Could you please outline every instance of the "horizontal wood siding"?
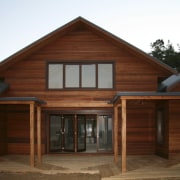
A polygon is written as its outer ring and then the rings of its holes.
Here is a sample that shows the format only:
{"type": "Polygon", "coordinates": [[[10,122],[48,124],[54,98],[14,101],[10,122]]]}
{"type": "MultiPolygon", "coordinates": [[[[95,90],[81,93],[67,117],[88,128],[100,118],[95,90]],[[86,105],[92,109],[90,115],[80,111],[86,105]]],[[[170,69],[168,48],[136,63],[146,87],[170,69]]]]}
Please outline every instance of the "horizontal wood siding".
{"type": "Polygon", "coordinates": [[[8,154],[7,153],[7,127],[5,109],[3,105],[0,105],[0,155],[8,154]]]}
{"type": "MultiPolygon", "coordinates": [[[[44,108],[71,107],[100,107],[104,108],[113,106],[106,103],[119,91],[157,91],[157,82],[158,76],[167,76],[166,72],[156,66],[152,65],[140,56],[138,57],[125,49],[121,44],[121,46],[113,45],[109,40],[94,33],[89,30],[81,28],[77,30],[66,34],[65,36],[57,38],[54,42],[50,43],[33,54],[18,62],[5,71],[0,73],[0,77],[4,77],[6,82],[10,84],[10,89],[2,96],[32,96],[42,99],[48,103],[42,107],[44,108]],[[93,61],[102,62],[110,61],[114,62],[115,67],[114,78],[114,89],[106,90],[47,90],[47,62],[80,62],[89,62],[93,61]]],[[[153,112],[152,108],[147,108],[140,107],[140,112],[138,108],[128,108],[128,142],[127,142],[129,154],[149,154],[154,152],[154,142],[153,135],[154,131],[153,120],[153,112]]],[[[16,112],[12,110],[7,114],[8,132],[8,153],[29,153],[29,118],[28,111],[24,112],[16,112]]],[[[42,129],[43,136],[45,136],[45,130],[42,129]]]]}
{"type": "Polygon", "coordinates": [[[157,69],[149,64],[144,60],[136,57],[121,47],[118,47],[110,43],[102,38],[87,30],[79,30],[70,33],[63,37],[56,39],[56,42],[51,43],[45,47],[35,53],[26,59],[17,63],[3,74],[7,82],[11,85],[10,90],[6,95],[21,96],[35,96],[39,98],[43,99],[48,102],[48,101],[53,102],[70,100],[74,99],[78,101],[82,100],[93,100],[94,102],[100,99],[105,99],[103,100],[111,99],[117,91],[155,91],[157,88],[157,74],[165,75],[157,69]],[[47,90],[47,79],[47,62],[55,62],[73,62],[82,61],[87,62],[96,61],[100,62],[111,61],[115,63],[115,89],[111,90],[83,90],[79,91],[61,90],[59,91],[47,90]]]}
{"type": "Polygon", "coordinates": [[[169,91],[176,92],[180,92],[180,83],[177,84],[169,89],[169,91]]]}
{"type": "MultiPolygon", "coordinates": [[[[29,154],[30,150],[30,144],[28,143],[8,143],[8,154],[29,154]]],[[[44,154],[45,150],[46,149],[45,144],[42,144],[42,154],[44,154]]],[[[35,153],[37,153],[37,147],[35,143],[35,153]]]]}
{"type": "Polygon", "coordinates": [[[180,101],[178,100],[171,100],[169,106],[169,150],[170,156],[175,154],[180,153],[180,120],[179,115],[180,107],[179,109],[180,105],[180,101]]]}
{"type": "MultiPolygon", "coordinates": [[[[153,104],[142,104],[138,105],[128,105],[127,110],[127,154],[132,155],[140,155],[154,154],[155,152],[155,132],[154,113],[154,108],[153,104]]],[[[121,114],[119,114],[119,154],[121,151],[121,114]]]]}
{"type": "MultiPolygon", "coordinates": [[[[7,118],[7,135],[8,149],[8,153],[11,154],[29,154],[30,150],[30,129],[29,112],[29,108],[28,106],[14,105],[10,105],[12,106],[7,105],[6,108],[7,113],[8,111],[7,118]]],[[[45,129],[45,120],[43,120],[42,123],[42,153],[45,153],[45,133],[44,135],[45,129]]],[[[35,122],[35,138],[36,140],[37,135],[36,137],[36,120],[35,122]]],[[[37,142],[35,141],[35,147],[37,142]]]]}

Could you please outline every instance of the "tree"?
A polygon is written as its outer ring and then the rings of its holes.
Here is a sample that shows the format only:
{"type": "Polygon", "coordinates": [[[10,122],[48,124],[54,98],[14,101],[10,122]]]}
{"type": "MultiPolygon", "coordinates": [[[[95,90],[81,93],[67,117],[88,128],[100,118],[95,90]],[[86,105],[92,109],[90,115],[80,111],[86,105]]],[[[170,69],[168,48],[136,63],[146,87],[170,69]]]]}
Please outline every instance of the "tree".
{"type": "Polygon", "coordinates": [[[149,45],[151,45],[152,52],[151,50],[150,56],[151,55],[156,58],[165,63],[173,68],[177,69],[180,73],[180,48],[178,44],[179,51],[175,51],[174,47],[169,40],[166,46],[164,42],[162,39],[159,39],[149,45]]]}

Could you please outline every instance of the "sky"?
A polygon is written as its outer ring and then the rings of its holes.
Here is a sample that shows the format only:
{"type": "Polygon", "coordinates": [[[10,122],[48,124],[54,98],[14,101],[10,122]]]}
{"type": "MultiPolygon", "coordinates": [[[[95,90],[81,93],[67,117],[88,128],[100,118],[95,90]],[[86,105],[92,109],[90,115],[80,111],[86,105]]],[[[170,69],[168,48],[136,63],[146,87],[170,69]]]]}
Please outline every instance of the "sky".
{"type": "Polygon", "coordinates": [[[163,39],[166,45],[169,39],[175,48],[180,44],[180,19],[180,0],[0,0],[0,62],[18,51],[51,32],[76,18],[80,16],[108,31],[149,54],[151,50],[150,44],[158,39],[163,39]]]}

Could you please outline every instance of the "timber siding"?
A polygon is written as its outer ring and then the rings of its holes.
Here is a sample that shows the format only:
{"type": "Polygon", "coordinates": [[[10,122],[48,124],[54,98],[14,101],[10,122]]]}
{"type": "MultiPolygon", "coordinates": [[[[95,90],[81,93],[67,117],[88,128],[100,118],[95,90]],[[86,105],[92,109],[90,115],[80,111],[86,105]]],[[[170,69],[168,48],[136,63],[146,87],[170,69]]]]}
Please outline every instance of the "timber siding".
{"type": "Polygon", "coordinates": [[[6,115],[4,111],[5,111],[5,109],[3,105],[0,105],[0,155],[6,154],[7,152],[7,124],[5,116],[6,115]]]}
{"type": "Polygon", "coordinates": [[[180,148],[180,128],[179,123],[180,123],[179,119],[180,121],[179,112],[180,102],[176,100],[171,100],[169,104],[169,151],[170,155],[177,154],[179,152],[180,148]]]}
{"type": "Polygon", "coordinates": [[[133,55],[125,50],[121,47],[116,47],[116,46],[93,33],[88,30],[84,29],[69,33],[65,36],[58,39],[57,38],[55,42],[51,43],[37,52],[33,54],[29,57],[20,61],[20,62],[11,67],[5,72],[1,76],[5,77],[7,83],[11,84],[10,90],[5,96],[33,96],[38,97],[46,101],[48,106],[48,102],[52,101],[56,101],[64,99],[77,99],[77,101],[82,100],[111,99],[116,91],[127,91],[131,90],[136,91],[156,91],[157,87],[157,81],[159,76],[164,77],[168,74],[159,70],[158,67],[151,66],[145,61],[133,55]],[[115,88],[111,90],[89,90],[91,91],[85,90],[84,92],[82,89],[80,94],[78,90],[69,91],[65,90],[55,91],[47,89],[47,62],[90,62],[92,61],[103,62],[110,61],[114,62],[115,68],[115,88]]]}
{"type": "MultiPolygon", "coordinates": [[[[42,152],[47,154],[47,144],[49,143],[47,138],[49,125],[45,115],[49,110],[58,111],[67,110],[71,111],[80,110],[100,110],[113,112],[113,105],[108,103],[117,92],[135,91],[144,92],[156,92],[158,88],[158,80],[167,78],[175,72],[164,67],[165,66],[154,62],[154,60],[137,49],[109,34],[80,18],[71,23],[58,31],[49,35],[50,40],[46,37],[40,41],[11,57],[0,65],[0,74],[10,86],[9,90],[1,95],[4,97],[36,97],[45,101],[47,103],[42,106],[42,152]],[[91,63],[95,62],[99,63],[110,62],[114,63],[114,88],[110,89],[75,89],[49,90],[47,87],[47,66],[49,62],[66,63],[91,63]]],[[[127,154],[152,154],[156,153],[155,116],[156,105],[154,101],[139,101],[134,100],[127,103],[127,154]]],[[[0,128],[4,130],[0,132],[0,139],[4,139],[0,143],[0,154],[28,154],[30,149],[29,122],[29,107],[18,105],[4,106],[0,106],[0,120],[0,128]]],[[[180,152],[180,130],[178,126],[178,121],[179,115],[178,111],[179,101],[170,101],[169,110],[169,127],[167,136],[169,137],[169,144],[158,151],[162,154],[180,152]]],[[[119,129],[118,131],[119,153],[121,148],[121,112],[119,109],[119,129]]]]}
{"type": "MultiPolygon", "coordinates": [[[[135,105],[132,101],[127,108],[127,154],[130,155],[137,155],[154,154],[155,152],[155,117],[154,110],[155,108],[153,103],[147,103],[145,100],[144,104],[135,105]]],[[[119,124],[119,137],[121,137],[121,112],[120,110],[119,115],[120,119],[119,124]]],[[[121,138],[119,138],[119,155],[121,152],[121,138]]]]}

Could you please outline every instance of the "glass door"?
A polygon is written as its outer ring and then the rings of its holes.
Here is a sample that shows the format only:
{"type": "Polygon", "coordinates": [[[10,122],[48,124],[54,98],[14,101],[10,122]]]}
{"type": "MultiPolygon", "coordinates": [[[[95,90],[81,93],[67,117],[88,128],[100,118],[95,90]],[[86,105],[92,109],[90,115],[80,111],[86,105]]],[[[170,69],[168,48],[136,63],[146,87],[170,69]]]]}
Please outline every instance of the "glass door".
{"type": "Polygon", "coordinates": [[[86,115],[86,152],[97,152],[97,115],[86,115]]]}
{"type": "Polygon", "coordinates": [[[86,120],[85,115],[78,115],[77,118],[77,150],[78,152],[83,151],[87,150],[86,149],[86,128],[85,130],[86,126],[86,120]]]}
{"type": "Polygon", "coordinates": [[[75,147],[74,135],[75,133],[74,123],[75,123],[73,115],[50,115],[50,126],[49,148],[50,152],[70,151],[74,151],[75,147]]]}
{"type": "Polygon", "coordinates": [[[93,153],[103,151],[103,152],[112,151],[112,115],[80,114],[67,114],[63,115],[61,114],[52,114],[50,115],[49,116],[49,151],[52,152],[80,152],[84,151],[93,153]]]}
{"type": "Polygon", "coordinates": [[[64,115],[63,118],[62,123],[63,121],[62,139],[63,137],[63,145],[62,149],[65,151],[75,151],[75,124],[74,117],[75,119],[74,115],[64,115]]]}
{"type": "Polygon", "coordinates": [[[98,151],[112,151],[112,116],[110,115],[102,115],[98,116],[98,151]]]}
{"type": "Polygon", "coordinates": [[[49,140],[49,151],[52,152],[64,152],[62,151],[76,152],[85,151],[86,149],[86,120],[85,115],[76,115],[72,114],[62,115],[58,114],[56,115],[50,115],[49,120],[50,127],[49,140]]]}
{"type": "Polygon", "coordinates": [[[61,150],[62,148],[62,128],[63,130],[62,125],[61,117],[58,115],[51,115],[50,118],[50,133],[49,144],[49,148],[51,152],[56,152],[61,150]]]}

